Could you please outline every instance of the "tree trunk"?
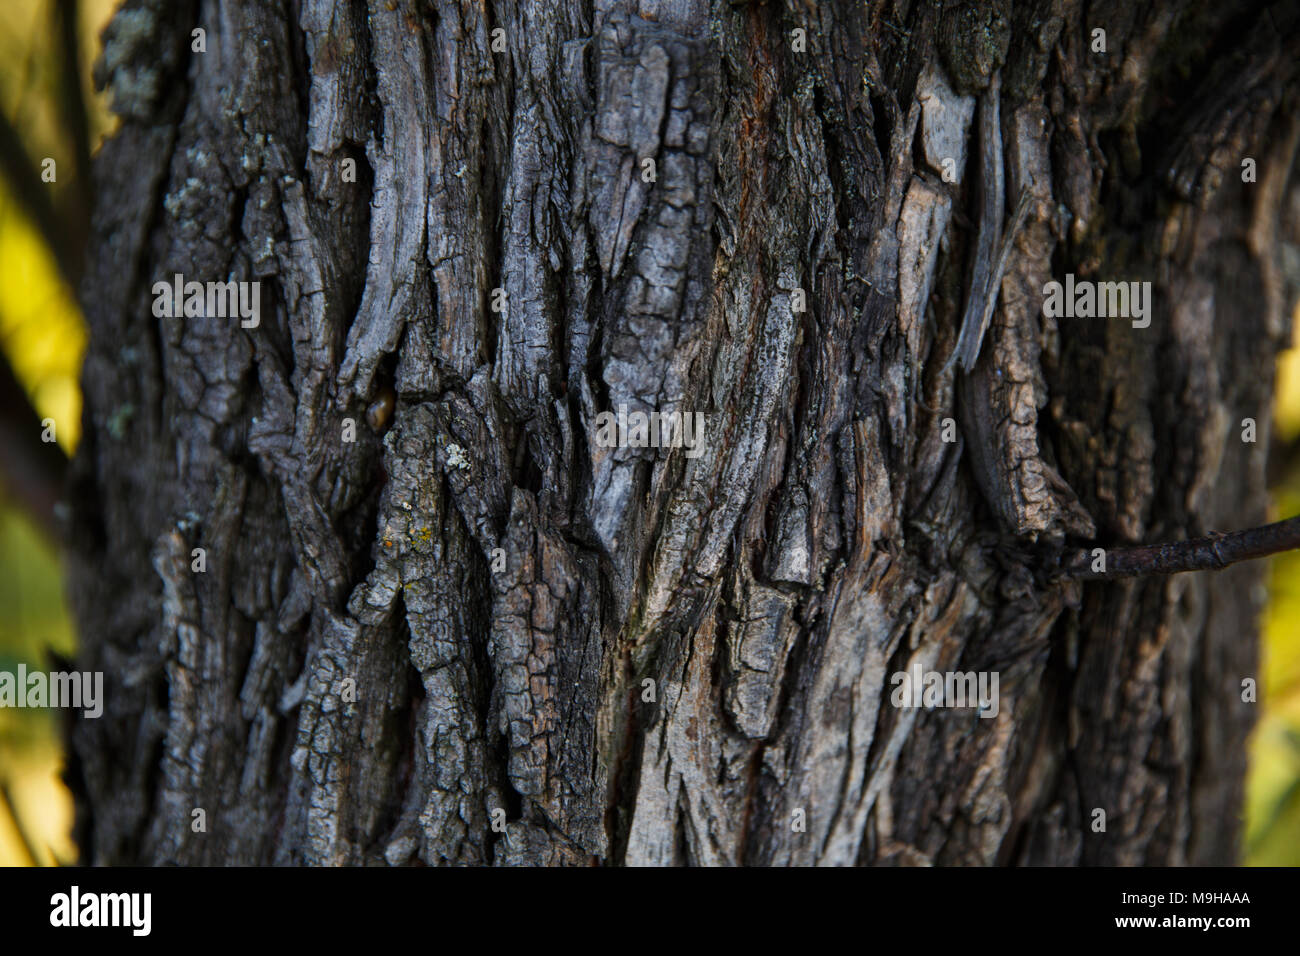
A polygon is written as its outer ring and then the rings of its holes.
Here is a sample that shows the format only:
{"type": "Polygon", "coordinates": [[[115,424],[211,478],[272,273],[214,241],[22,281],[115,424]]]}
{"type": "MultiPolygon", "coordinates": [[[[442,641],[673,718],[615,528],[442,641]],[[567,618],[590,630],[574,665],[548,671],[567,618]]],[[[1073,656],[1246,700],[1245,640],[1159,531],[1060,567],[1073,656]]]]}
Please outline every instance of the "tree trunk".
{"type": "Polygon", "coordinates": [[[1235,862],[1259,610],[1262,568],[1087,583],[1057,573],[1065,555],[1236,529],[1263,521],[1273,359],[1288,335],[1281,209],[1296,207],[1297,6],[1280,2],[851,2],[342,0],[129,0],[108,30],[99,72],[125,122],[96,159],[98,196],[84,302],[93,335],[84,374],[88,411],[72,484],[72,582],[86,668],[105,672],[105,714],[72,730],[82,858],[101,863],[827,864],[1173,864],[1235,862]],[[1045,283],[1150,281],[1149,321],[1045,315],[1045,283]],[[260,325],[212,314],[156,318],[154,283],[259,281],[260,325]],[[897,707],[898,674],[914,670],[997,675],[995,707],[897,707]],[[603,446],[602,412],[703,414],[697,447],[603,446]],[[1012,244],[978,362],[951,363],[965,316],[982,314],[979,275],[1004,234],[1012,244]]]}

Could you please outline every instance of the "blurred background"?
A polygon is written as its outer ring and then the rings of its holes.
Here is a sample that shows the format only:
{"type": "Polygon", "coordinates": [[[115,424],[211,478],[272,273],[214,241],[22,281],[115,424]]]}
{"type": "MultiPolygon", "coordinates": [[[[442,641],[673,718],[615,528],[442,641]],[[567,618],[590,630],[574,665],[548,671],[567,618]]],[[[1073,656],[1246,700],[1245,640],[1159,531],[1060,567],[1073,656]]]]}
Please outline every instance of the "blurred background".
{"type": "MultiPolygon", "coordinates": [[[[78,381],[87,336],[74,294],[89,211],[88,161],[114,124],[104,99],[93,91],[91,72],[102,29],[120,0],[0,0],[0,671],[60,669],[57,660],[75,657],[76,639],[68,614],[61,561],[53,529],[62,474],[80,436],[81,398],[78,381]],[[52,419],[56,441],[33,459],[30,435],[52,419]]],[[[1272,558],[1269,576],[1270,599],[1263,623],[1259,724],[1252,739],[1243,844],[1245,864],[1300,865],[1300,639],[1300,551],[1272,558]]],[[[62,712],[6,708],[0,710],[0,865],[51,865],[76,863],[77,849],[69,837],[74,809],[62,781],[62,712]]],[[[1275,435],[1274,519],[1300,513],[1300,339],[1279,361],[1275,435]]]]}
{"type": "MultiPolygon", "coordinates": [[[[62,472],[80,437],[81,400],[78,379],[87,336],[73,291],[87,222],[88,190],[85,162],[113,126],[105,101],[93,92],[90,73],[101,30],[120,0],[3,0],[0,4],[0,671],[13,672],[21,662],[31,669],[51,670],[54,655],[64,658],[75,656],[75,637],[69,617],[53,520],[62,472]],[[56,443],[46,446],[49,456],[32,460],[30,433],[52,419],[56,443]]],[[[72,802],[62,782],[62,712],[0,707],[0,865],[75,863],[78,854],[71,840],[72,802]]]]}

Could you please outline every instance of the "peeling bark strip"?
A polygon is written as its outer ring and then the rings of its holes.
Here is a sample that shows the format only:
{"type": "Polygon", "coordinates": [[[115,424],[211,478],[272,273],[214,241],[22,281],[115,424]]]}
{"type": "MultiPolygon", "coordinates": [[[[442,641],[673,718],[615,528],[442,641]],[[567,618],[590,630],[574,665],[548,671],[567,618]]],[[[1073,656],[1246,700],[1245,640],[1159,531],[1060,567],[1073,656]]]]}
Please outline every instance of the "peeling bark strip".
{"type": "MultiPolygon", "coordinates": [[[[1172,2],[705,3],[695,0],[126,1],[109,28],[98,73],[125,122],[95,163],[99,197],[84,302],[93,335],[84,373],[88,418],[72,481],[71,568],[86,670],[105,672],[104,717],[73,728],[83,859],[101,863],[602,864],[1232,863],[1250,710],[1238,690],[1255,669],[1256,568],[1094,585],[1050,570],[1104,545],[1117,572],[1148,560],[1133,546],[1261,523],[1266,444],[1239,443],[1231,424],[1250,415],[1267,436],[1270,374],[1296,293],[1295,168],[1300,31],[1295,4],[1172,2]],[[1046,315],[1042,289],[1070,274],[1085,282],[1151,282],[1150,325],[1046,315]],[[892,706],[891,674],[982,674],[998,699],[984,710],[892,706]],[[257,325],[208,309],[152,311],[153,285],[176,277],[260,291],[257,325]],[[704,424],[692,443],[605,440],[619,411],[704,424]]],[[[1236,539],[1192,545],[1230,561],[1236,539]]]]}

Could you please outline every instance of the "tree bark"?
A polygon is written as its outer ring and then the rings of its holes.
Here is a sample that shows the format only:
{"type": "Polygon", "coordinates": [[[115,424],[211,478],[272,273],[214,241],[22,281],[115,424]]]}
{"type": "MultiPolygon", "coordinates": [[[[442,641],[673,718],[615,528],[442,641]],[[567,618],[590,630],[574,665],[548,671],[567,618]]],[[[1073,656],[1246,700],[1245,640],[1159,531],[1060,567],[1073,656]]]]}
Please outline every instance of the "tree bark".
{"type": "Polygon", "coordinates": [[[1218,864],[1235,862],[1259,610],[1262,566],[1094,583],[1057,573],[1066,552],[1170,541],[1263,523],[1273,360],[1288,336],[1287,233],[1279,214],[1296,210],[1298,8],[1283,2],[868,2],[336,0],[128,0],[109,28],[98,72],[124,122],[96,159],[97,198],[84,299],[92,336],[84,373],[87,419],[72,478],[71,575],[86,668],[105,672],[106,711],[72,730],[82,858],[96,864],[1218,864]],[[1151,323],[1044,315],[1044,284],[1065,278],[1152,283],[1151,323]],[[894,674],[911,669],[997,673],[998,711],[893,706],[894,674]],[[153,317],[153,283],[260,281],[261,325],[218,316],[153,317]],[[600,446],[598,415],[617,409],[704,414],[700,449],[600,446]],[[951,362],[982,252],[1012,233],[996,306],[970,372],[951,362]]]}

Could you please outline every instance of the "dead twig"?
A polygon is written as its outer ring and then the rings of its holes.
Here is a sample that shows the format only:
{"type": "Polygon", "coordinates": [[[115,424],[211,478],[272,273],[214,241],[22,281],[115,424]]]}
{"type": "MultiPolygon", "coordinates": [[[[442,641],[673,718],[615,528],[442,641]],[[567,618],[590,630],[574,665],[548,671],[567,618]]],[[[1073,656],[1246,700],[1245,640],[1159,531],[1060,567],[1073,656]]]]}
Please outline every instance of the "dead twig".
{"type": "Polygon", "coordinates": [[[1093,550],[1079,551],[1062,562],[1062,571],[1066,576],[1084,579],[1108,579],[1203,570],[1218,570],[1243,561],[1252,560],[1290,550],[1300,549],[1300,515],[1264,526],[1228,533],[1216,533],[1184,541],[1104,550],[1104,571],[1093,571],[1096,560],[1093,550]]]}

